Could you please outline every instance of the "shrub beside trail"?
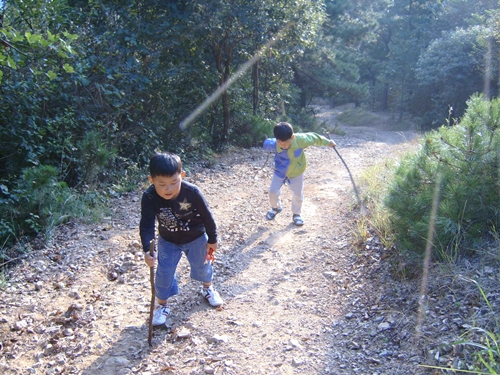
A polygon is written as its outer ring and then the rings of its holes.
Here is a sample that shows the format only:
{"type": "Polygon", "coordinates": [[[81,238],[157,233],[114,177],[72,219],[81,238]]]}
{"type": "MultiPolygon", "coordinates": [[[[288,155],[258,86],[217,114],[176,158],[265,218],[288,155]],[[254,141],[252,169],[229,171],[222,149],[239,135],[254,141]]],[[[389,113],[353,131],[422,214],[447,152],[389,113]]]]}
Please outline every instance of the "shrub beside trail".
{"type": "Polygon", "coordinates": [[[476,243],[497,232],[499,226],[500,210],[500,99],[495,99],[490,101],[477,94],[469,100],[466,114],[459,120],[426,134],[419,151],[402,159],[395,171],[394,179],[385,201],[390,212],[392,222],[398,234],[398,243],[402,249],[418,252],[424,251],[427,238],[430,215],[435,189],[439,189],[439,203],[437,213],[433,247],[435,254],[442,258],[454,258],[459,254],[471,251],[476,243]]]}

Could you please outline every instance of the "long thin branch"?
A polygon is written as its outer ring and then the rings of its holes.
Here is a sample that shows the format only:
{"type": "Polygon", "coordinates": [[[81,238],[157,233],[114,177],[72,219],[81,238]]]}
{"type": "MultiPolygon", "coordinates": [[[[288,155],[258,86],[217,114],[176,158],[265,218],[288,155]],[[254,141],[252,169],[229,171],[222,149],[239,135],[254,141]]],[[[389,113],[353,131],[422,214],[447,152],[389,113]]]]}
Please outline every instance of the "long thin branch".
{"type": "Polygon", "coordinates": [[[21,51],[6,40],[2,38],[0,38],[0,43],[9,48],[11,48],[15,50],[19,53],[27,57],[29,56],[29,55],[21,51]]]}

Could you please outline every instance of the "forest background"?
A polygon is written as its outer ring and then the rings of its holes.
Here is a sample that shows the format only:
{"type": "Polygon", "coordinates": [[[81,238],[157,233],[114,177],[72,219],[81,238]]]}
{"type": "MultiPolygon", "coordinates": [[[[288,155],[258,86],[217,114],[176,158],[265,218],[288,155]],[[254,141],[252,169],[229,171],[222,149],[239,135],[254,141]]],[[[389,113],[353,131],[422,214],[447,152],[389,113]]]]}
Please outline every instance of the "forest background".
{"type": "Polygon", "coordinates": [[[135,188],[146,172],[145,167],[155,149],[179,153],[188,164],[199,160],[210,167],[211,155],[232,146],[245,147],[259,146],[276,121],[288,120],[299,130],[323,131],[308,106],[314,98],[326,98],[333,104],[355,103],[357,107],[392,113],[393,126],[401,126],[410,118],[422,132],[453,124],[467,111],[467,100],[477,92],[487,99],[497,97],[500,81],[500,13],[497,0],[376,0],[285,0],[123,1],[37,0],[0,2],[0,257],[3,266],[18,259],[19,254],[32,248],[25,243],[37,237],[42,247],[55,226],[74,217],[91,219],[101,214],[107,198],[135,188]]]}

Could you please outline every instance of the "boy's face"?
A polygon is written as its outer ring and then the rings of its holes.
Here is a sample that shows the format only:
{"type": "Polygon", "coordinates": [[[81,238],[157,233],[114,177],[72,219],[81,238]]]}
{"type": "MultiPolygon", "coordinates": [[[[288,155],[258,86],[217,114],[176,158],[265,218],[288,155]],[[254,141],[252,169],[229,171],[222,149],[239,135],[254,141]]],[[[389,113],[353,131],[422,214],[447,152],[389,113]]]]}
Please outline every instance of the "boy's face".
{"type": "Polygon", "coordinates": [[[277,139],[277,143],[280,148],[284,150],[287,150],[290,146],[294,137],[294,135],[291,135],[293,136],[289,139],[285,141],[280,141],[282,140],[277,139]]]}
{"type": "Polygon", "coordinates": [[[148,177],[149,181],[153,184],[158,195],[164,199],[168,200],[175,199],[179,194],[181,187],[181,183],[182,179],[185,175],[184,170],[180,173],[176,173],[171,176],[162,176],[148,177]]]}

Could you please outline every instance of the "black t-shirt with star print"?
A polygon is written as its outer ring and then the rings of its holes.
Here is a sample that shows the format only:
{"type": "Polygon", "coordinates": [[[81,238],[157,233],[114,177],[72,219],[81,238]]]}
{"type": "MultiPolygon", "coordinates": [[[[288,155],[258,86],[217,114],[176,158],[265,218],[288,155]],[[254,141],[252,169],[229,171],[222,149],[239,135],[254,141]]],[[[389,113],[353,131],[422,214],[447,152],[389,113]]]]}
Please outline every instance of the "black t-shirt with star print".
{"type": "Polygon", "coordinates": [[[207,202],[198,187],[182,180],[179,194],[175,199],[167,200],[159,196],[156,192],[154,185],[151,185],[143,194],[141,202],[141,209],[140,232],[141,240],[144,251],[149,251],[149,243],[154,238],[155,230],[155,222],[157,221],[160,236],[168,242],[176,244],[185,244],[191,242],[206,233],[208,236],[208,243],[213,244],[217,242],[217,227],[212,213],[207,202]]]}

